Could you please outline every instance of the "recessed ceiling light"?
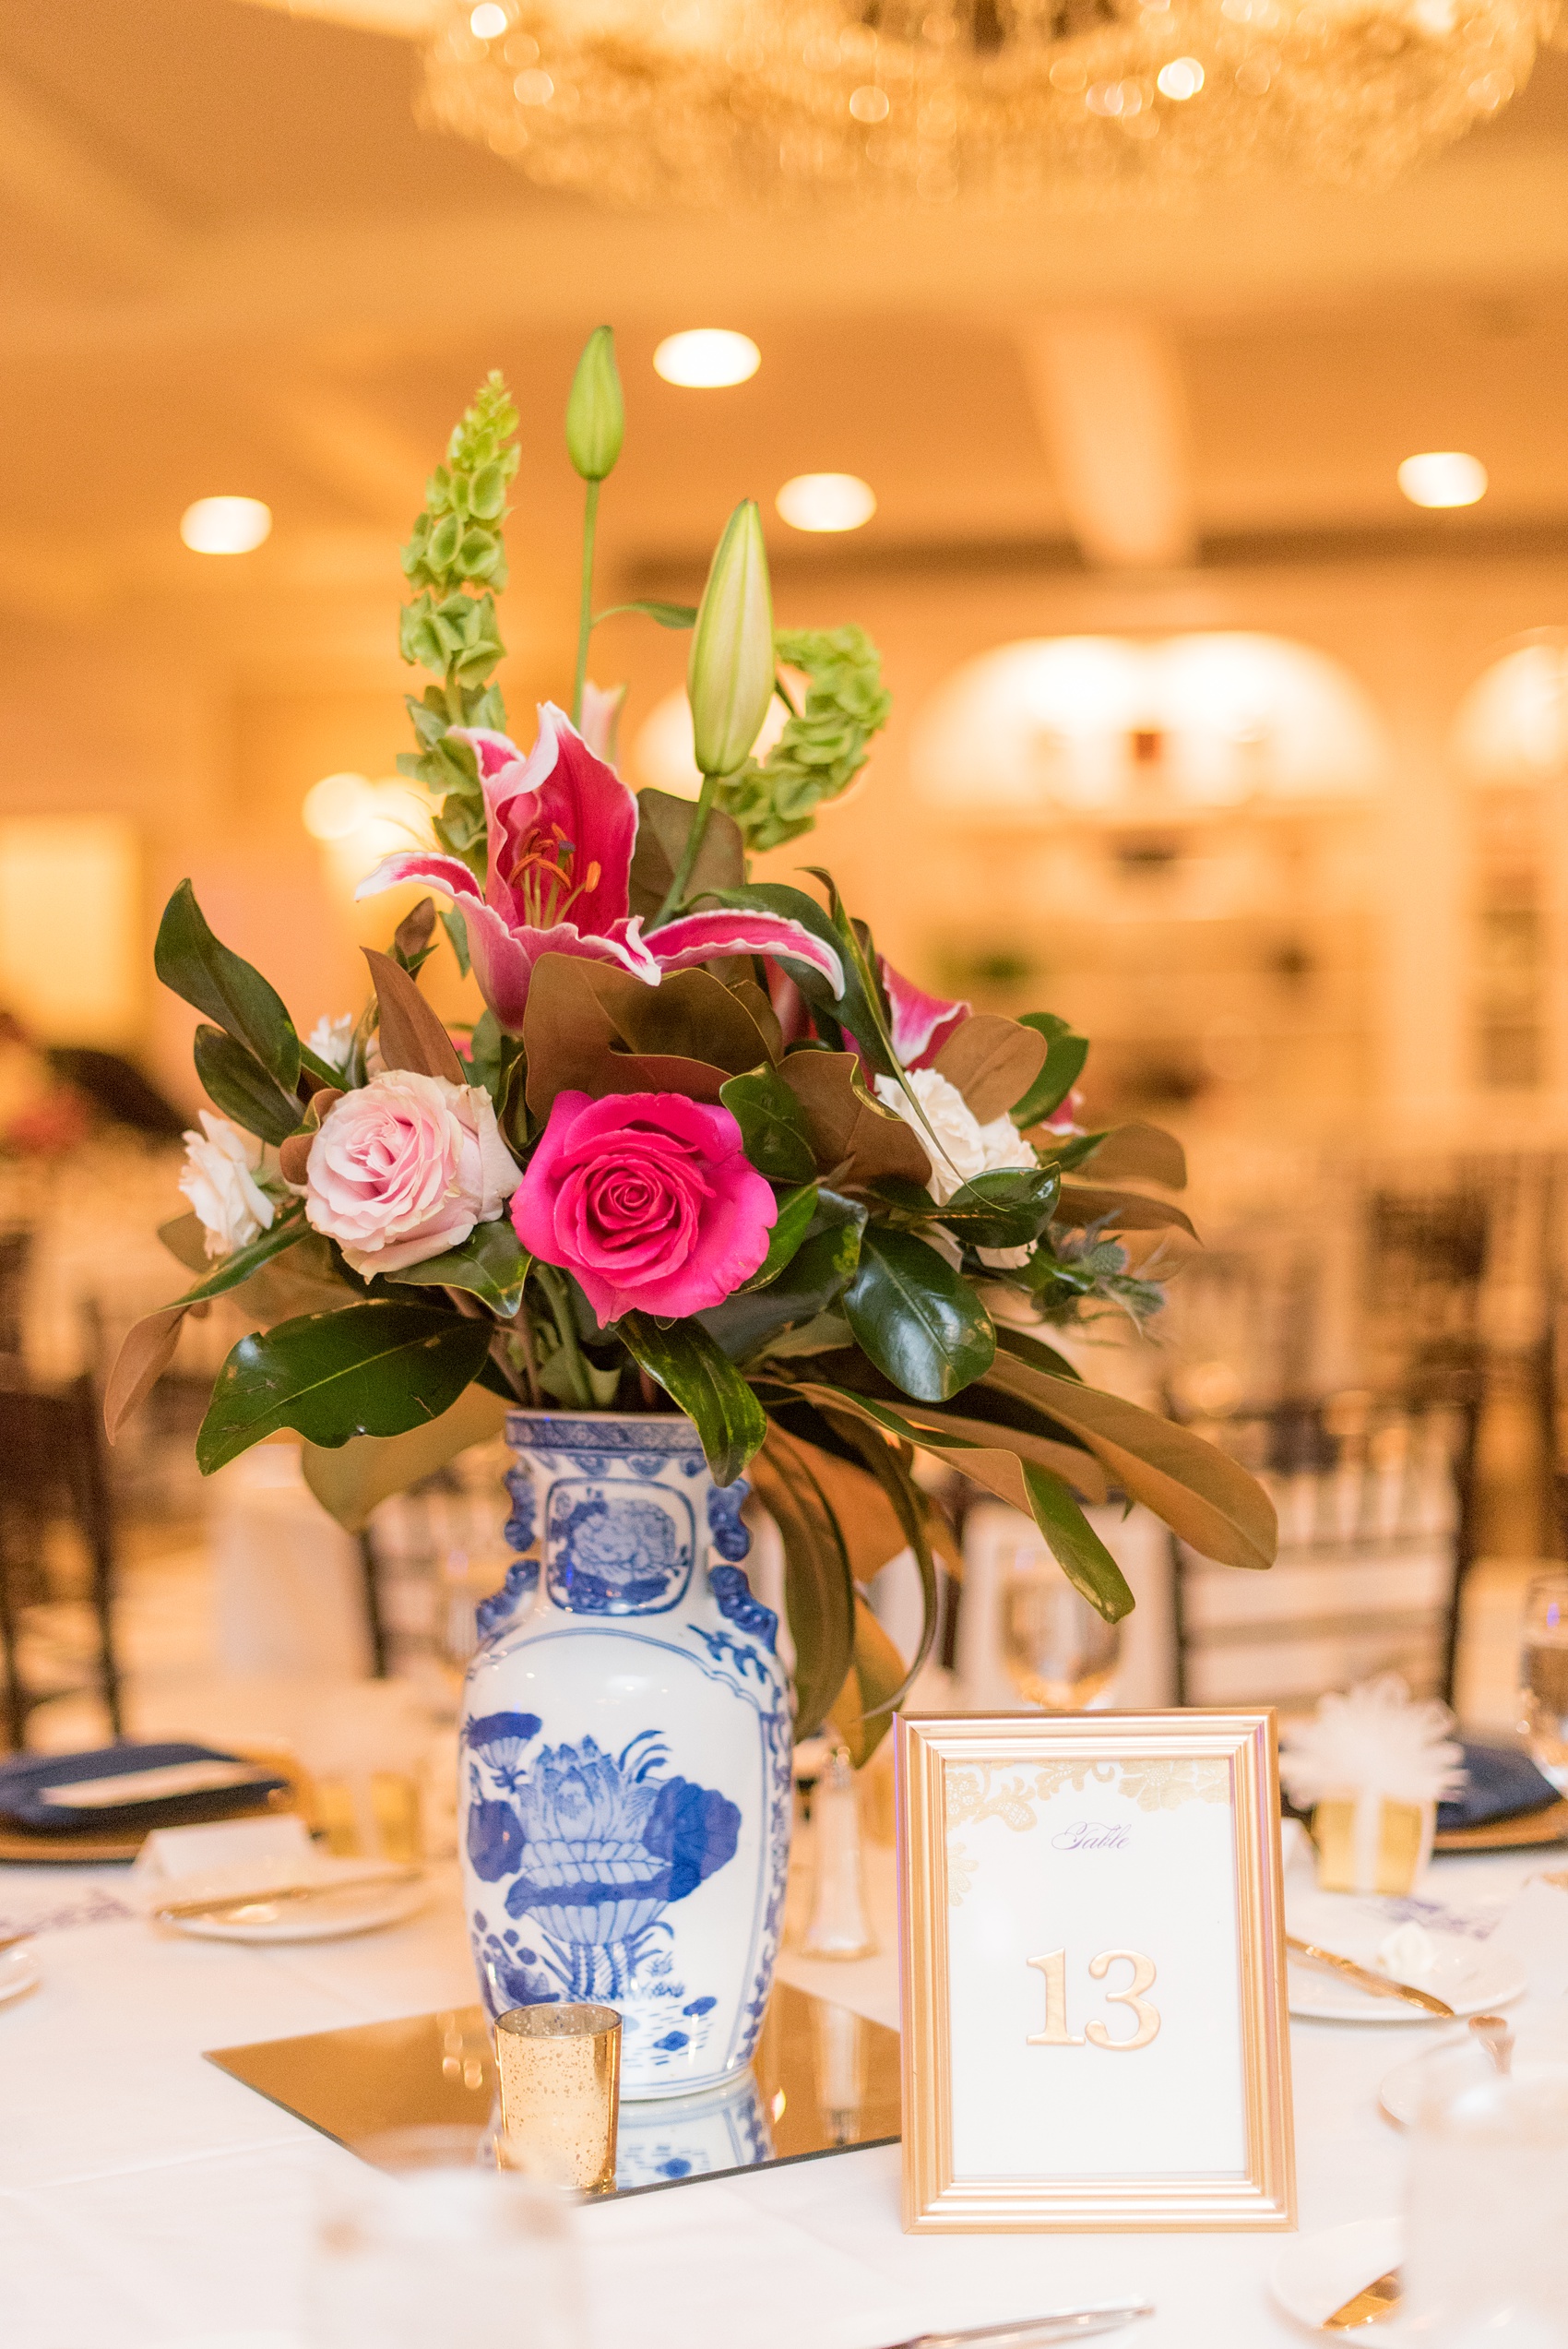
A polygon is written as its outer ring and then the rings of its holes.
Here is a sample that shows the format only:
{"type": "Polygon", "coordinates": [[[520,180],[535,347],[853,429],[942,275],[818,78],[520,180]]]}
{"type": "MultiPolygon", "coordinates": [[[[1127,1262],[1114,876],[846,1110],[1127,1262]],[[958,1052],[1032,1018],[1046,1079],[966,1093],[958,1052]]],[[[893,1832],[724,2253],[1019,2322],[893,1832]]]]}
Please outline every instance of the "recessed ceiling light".
{"type": "Polygon", "coordinates": [[[235,496],[216,496],[199,499],[186,508],[180,520],[180,536],[188,549],[204,554],[236,554],[255,550],[269,536],[273,521],[269,507],[257,499],[235,496]]]}
{"type": "Polygon", "coordinates": [[[868,483],[852,473],[826,472],[803,474],[786,482],[776,495],[777,511],[789,525],[802,531],[829,532],[854,530],[868,521],[876,510],[876,497],[868,483]]]}
{"type": "Polygon", "coordinates": [[[480,0],[480,4],[471,10],[469,28],[475,38],[487,42],[501,37],[508,30],[509,20],[507,10],[494,0],[480,0]]]}
{"type": "Polygon", "coordinates": [[[318,841],[332,841],[346,839],[362,826],[374,809],[374,793],[366,777],[357,773],[341,772],[324,777],[305,793],[302,812],[305,829],[318,841]]]}
{"type": "Polygon", "coordinates": [[[1456,451],[1431,451],[1410,456],[1398,466],[1397,483],[1408,501],[1427,508],[1458,507],[1474,504],[1483,496],[1489,484],[1486,469],[1475,456],[1456,451]]]}
{"type": "Polygon", "coordinates": [[[722,388],[744,382],[758,371],[761,354],[757,345],[742,333],[719,328],[688,329],[660,341],[653,356],[656,372],[670,383],[687,388],[722,388]]]}

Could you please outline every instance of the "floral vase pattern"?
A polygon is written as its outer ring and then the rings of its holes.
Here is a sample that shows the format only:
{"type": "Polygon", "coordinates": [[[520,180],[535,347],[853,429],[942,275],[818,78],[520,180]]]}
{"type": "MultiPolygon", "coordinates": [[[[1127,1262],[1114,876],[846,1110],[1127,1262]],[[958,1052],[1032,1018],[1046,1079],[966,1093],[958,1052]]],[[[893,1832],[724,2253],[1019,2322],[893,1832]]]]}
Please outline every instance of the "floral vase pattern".
{"type": "Polygon", "coordinates": [[[481,1644],[469,1671],[462,1734],[460,1823],[467,1904],[481,1991],[491,2014],[545,2000],[605,2000],[623,2013],[622,2089],[624,2097],[690,2095],[742,2073],[761,2027],[779,1944],[792,1807],[792,1723],[788,1686],[775,1652],[776,1616],[752,1596],[742,1565],[750,1539],[740,1515],[747,1486],[713,1487],[695,1429],[683,1417],[517,1412],[509,1416],[512,1565],[502,1590],[480,1608],[481,1644]]]}

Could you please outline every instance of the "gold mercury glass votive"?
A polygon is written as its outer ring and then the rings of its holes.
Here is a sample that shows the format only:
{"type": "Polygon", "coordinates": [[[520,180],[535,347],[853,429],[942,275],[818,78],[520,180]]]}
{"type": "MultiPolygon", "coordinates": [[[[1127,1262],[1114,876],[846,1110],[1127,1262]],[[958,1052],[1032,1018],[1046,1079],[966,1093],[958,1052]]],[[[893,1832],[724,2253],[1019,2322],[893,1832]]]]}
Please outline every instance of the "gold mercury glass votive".
{"type": "Polygon", "coordinates": [[[593,2003],[546,2003],[508,2009],[495,2022],[495,2042],[503,2129],[502,2161],[550,2176],[554,2182],[592,2193],[613,2188],[616,2168],[622,2017],[612,2007],[593,2003]]]}

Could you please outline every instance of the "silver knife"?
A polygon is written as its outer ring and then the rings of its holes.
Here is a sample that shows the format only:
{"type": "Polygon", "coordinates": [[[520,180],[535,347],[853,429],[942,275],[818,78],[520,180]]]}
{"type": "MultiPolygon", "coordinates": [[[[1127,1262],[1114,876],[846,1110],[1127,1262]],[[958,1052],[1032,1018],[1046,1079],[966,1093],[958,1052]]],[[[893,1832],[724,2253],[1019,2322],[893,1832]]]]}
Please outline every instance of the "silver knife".
{"type": "Polygon", "coordinates": [[[1051,2345],[1108,2333],[1154,2311],[1153,2303],[1140,2299],[1115,2304],[1096,2304],[991,2326],[922,2335],[895,2345],[893,2349],[1051,2349],[1051,2345]]]}

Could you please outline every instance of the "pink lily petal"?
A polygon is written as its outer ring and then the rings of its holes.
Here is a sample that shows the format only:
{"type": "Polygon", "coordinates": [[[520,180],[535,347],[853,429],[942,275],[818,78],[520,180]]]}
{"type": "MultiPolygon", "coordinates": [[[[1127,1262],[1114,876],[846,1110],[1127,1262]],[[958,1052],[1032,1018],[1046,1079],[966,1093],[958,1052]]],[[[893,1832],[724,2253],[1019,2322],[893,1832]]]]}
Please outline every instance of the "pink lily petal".
{"type": "Polygon", "coordinates": [[[722,956],[763,955],[806,963],[827,979],[836,996],[844,994],[844,970],[837,951],[801,924],[786,917],[726,910],[717,910],[683,916],[661,926],[643,943],[662,972],[677,971],[722,956]]]}
{"type": "Polygon", "coordinates": [[[479,728],[449,729],[452,737],[468,743],[474,749],[481,783],[498,780],[512,767],[523,769],[526,756],[508,735],[496,730],[479,728]]]}
{"type": "Polygon", "coordinates": [[[467,899],[458,907],[465,919],[471,964],[481,993],[505,1031],[519,1035],[533,967],[543,954],[557,953],[614,964],[648,984],[657,984],[659,971],[637,940],[625,933],[636,924],[618,924],[615,934],[587,936],[569,922],[545,929],[512,930],[493,907],[467,899]]]}
{"type": "Polygon", "coordinates": [[[529,926],[529,910],[547,925],[557,913],[585,932],[602,933],[627,913],[629,873],[636,829],[636,796],[606,763],[595,756],[559,708],[546,702],[539,708],[539,738],[526,760],[519,760],[506,737],[477,729],[452,731],[474,745],[479,757],[491,844],[485,899],[516,930],[529,926]],[[548,876],[556,870],[562,877],[552,886],[548,876]]]}
{"type": "Polygon", "coordinates": [[[898,972],[884,957],[878,956],[880,974],[891,1012],[890,1035],[897,1055],[906,1069],[928,1067],[955,1031],[969,1018],[972,1007],[966,1001],[948,1001],[925,993],[898,972]]]}
{"type": "Polygon", "coordinates": [[[359,885],[354,892],[357,900],[402,883],[422,881],[457,901],[481,897],[480,887],[470,870],[460,859],[434,851],[398,851],[386,856],[359,885]]]}
{"type": "Polygon", "coordinates": [[[615,760],[618,725],[628,689],[625,684],[602,689],[590,681],[585,681],[583,689],[581,735],[590,751],[597,757],[613,766],[615,760]]]}

